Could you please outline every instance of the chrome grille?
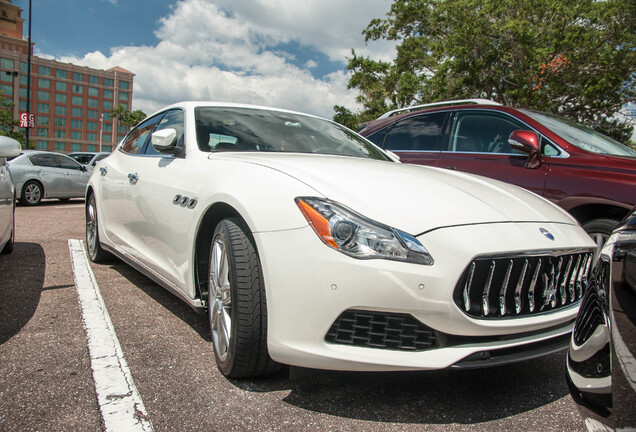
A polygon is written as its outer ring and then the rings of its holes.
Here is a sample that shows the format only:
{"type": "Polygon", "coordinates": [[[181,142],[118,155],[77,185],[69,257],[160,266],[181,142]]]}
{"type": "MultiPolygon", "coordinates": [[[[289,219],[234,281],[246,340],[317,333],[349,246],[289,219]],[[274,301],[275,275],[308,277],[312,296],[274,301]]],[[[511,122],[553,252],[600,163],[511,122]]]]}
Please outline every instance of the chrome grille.
{"type": "Polygon", "coordinates": [[[583,298],[579,312],[576,319],[573,334],[574,340],[579,347],[584,344],[601,325],[606,325],[604,309],[604,299],[600,297],[597,289],[592,285],[583,298]]]}
{"type": "Polygon", "coordinates": [[[373,348],[413,351],[420,351],[432,348],[437,348],[439,344],[435,331],[426,326],[410,315],[406,314],[375,312],[356,310],[347,310],[341,314],[333,324],[325,337],[326,341],[331,343],[373,348]]]}
{"type": "Polygon", "coordinates": [[[468,315],[476,318],[493,319],[505,317],[518,317],[536,314],[569,306],[581,299],[589,277],[593,255],[592,250],[573,253],[528,255],[530,256],[483,257],[477,258],[469,265],[460,278],[454,292],[455,303],[468,315]]]}

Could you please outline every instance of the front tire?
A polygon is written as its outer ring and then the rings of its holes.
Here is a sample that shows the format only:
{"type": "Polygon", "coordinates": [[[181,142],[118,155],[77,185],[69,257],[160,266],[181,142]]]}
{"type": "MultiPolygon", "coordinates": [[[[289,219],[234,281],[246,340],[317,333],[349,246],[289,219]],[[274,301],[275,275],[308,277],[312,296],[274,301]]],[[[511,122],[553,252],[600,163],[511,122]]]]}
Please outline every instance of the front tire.
{"type": "Polygon", "coordinates": [[[38,182],[34,180],[29,180],[31,181],[26,182],[22,189],[20,201],[23,205],[33,206],[39,205],[44,195],[44,191],[42,185],[38,182]]]}
{"type": "Polygon", "coordinates": [[[86,242],[88,255],[92,262],[99,263],[109,260],[112,256],[102,248],[99,238],[99,227],[95,195],[91,194],[86,205],[86,242]]]}
{"type": "Polygon", "coordinates": [[[588,234],[595,242],[600,250],[620,221],[612,219],[606,218],[600,218],[598,219],[594,219],[587,222],[582,225],[584,229],[588,234]]]}
{"type": "Polygon", "coordinates": [[[260,262],[252,235],[244,221],[238,218],[229,218],[220,222],[213,235],[209,258],[209,275],[208,282],[209,302],[208,306],[211,333],[217,366],[221,373],[230,378],[244,378],[268,375],[276,371],[278,366],[269,356],[267,348],[267,313],[265,293],[260,262]]]}

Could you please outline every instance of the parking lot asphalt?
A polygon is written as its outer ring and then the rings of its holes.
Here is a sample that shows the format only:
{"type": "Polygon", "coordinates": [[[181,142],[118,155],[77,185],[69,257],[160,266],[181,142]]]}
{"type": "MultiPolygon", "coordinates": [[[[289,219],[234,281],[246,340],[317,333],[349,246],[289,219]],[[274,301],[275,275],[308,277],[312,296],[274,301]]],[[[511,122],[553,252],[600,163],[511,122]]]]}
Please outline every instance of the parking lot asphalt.
{"type": "MultiPolygon", "coordinates": [[[[508,366],[478,370],[384,373],[356,373],[315,371],[301,378],[289,379],[287,368],[271,378],[254,380],[228,380],[217,371],[206,316],[199,315],[169,293],[121,261],[91,266],[130,372],[155,431],[584,431],[584,423],[565,385],[564,352],[508,366]]],[[[95,386],[69,250],[69,239],[84,239],[84,213],[81,199],[63,203],[51,200],[38,207],[16,207],[16,246],[12,255],[0,255],[0,431],[105,431],[95,386]]]]}

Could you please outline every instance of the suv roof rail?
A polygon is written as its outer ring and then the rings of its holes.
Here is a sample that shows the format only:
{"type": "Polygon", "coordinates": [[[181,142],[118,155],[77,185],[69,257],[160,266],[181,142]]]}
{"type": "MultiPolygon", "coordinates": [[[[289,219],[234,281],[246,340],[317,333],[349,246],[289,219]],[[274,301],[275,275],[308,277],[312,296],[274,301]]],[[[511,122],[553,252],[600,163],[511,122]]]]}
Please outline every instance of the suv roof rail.
{"type": "Polygon", "coordinates": [[[390,116],[400,112],[430,107],[437,106],[449,105],[470,104],[497,105],[501,105],[502,104],[486,99],[482,99],[476,98],[474,99],[470,99],[454,100],[431,103],[413,106],[392,110],[384,114],[378,118],[378,120],[390,117],[390,116]]]}

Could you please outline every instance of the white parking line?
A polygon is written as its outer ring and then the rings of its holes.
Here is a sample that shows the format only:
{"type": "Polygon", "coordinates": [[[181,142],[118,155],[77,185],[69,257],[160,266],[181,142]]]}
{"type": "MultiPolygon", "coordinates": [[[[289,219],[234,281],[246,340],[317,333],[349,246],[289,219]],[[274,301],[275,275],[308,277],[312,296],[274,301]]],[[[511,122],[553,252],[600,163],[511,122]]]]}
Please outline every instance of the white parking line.
{"type": "Polygon", "coordinates": [[[106,431],[110,432],[129,431],[152,432],[153,428],[124,358],[123,353],[90,266],[82,240],[69,239],[69,247],[79,301],[82,312],[83,322],[87,337],[89,352],[97,396],[106,431]]]}

